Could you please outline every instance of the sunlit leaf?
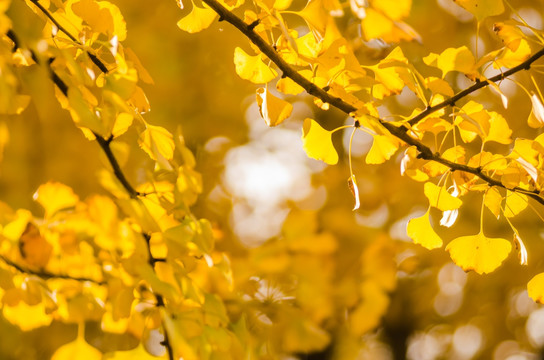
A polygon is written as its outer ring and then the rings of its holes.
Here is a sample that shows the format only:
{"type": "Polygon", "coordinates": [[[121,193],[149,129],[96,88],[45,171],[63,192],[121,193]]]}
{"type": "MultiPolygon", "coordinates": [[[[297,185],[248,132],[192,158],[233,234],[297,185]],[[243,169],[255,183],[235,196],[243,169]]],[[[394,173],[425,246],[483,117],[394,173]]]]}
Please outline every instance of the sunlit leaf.
{"type": "Polygon", "coordinates": [[[27,305],[24,301],[20,301],[15,305],[12,306],[5,303],[7,299],[4,299],[3,314],[4,318],[11,323],[16,325],[23,331],[30,331],[37,328],[50,325],[53,319],[52,314],[47,314],[44,302],[40,302],[35,305],[27,305]]]}
{"type": "Polygon", "coordinates": [[[45,216],[49,217],[55,214],[57,211],[75,206],[79,200],[78,196],[74,194],[73,190],[69,187],[63,184],[56,182],[48,182],[48,183],[41,185],[32,197],[45,209],[45,216]]]}
{"type": "Polygon", "coordinates": [[[430,205],[437,208],[442,211],[458,209],[462,204],[462,200],[458,198],[453,196],[443,187],[438,186],[431,182],[427,182],[424,186],[424,190],[425,196],[429,199],[430,205]]]}
{"type": "Polygon", "coordinates": [[[145,130],[141,134],[139,140],[139,145],[152,159],[157,161],[161,158],[169,160],[172,159],[174,152],[174,143],[172,134],[164,128],[159,126],[155,126],[147,124],[145,130]]]}
{"type": "Polygon", "coordinates": [[[294,107],[289,103],[275,96],[269,92],[267,88],[258,88],[257,91],[257,103],[259,107],[259,111],[261,115],[265,121],[267,125],[272,127],[281,124],[285,119],[289,117],[294,107]]]}
{"type": "Polygon", "coordinates": [[[380,164],[390,159],[395,153],[400,145],[397,139],[387,135],[375,135],[374,137],[372,146],[368,153],[365,160],[367,164],[380,164]]]}
{"type": "Polygon", "coordinates": [[[303,124],[303,133],[302,138],[303,144],[303,148],[308,156],[315,159],[323,161],[328,164],[333,165],[338,162],[338,155],[332,141],[332,132],[324,129],[314,120],[306,118],[303,124]]]}
{"type": "Polygon", "coordinates": [[[439,56],[437,60],[437,67],[442,70],[443,78],[447,75],[446,74],[452,71],[457,71],[466,74],[471,74],[474,70],[475,62],[475,58],[471,51],[465,46],[458,48],[449,48],[443,51],[439,56]]]}
{"type": "Polygon", "coordinates": [[[504,12],[504,6],[502,0],[453,0],[458,4],[470,12],[476,17],[478,21],[482,21],[486,17],[499,15],[504,12]]]}
{"type": "Polygon", "coordinates": [[[75,341],[66,344],[58,348],[52,356],[51,360],[71,360],[75,359],[96,360],[102,360],[102,353],[98,350],[92,346],[87,343],[83,338],[78,337],[75,341]]]}
{"type": "Polygon", "coordinates": [[[417,244],[421,245],[429,250],[442,247],[443,241],[437,233],[435,232],[430,223],[430,208],[427,212],[420,217],[416,218],[412,218],[408,223],[407,228],[407,235],[417,244]]]}
{"type": "Polygon", "coordinates": [[[508,217],[513,217],[517,215],[522,211],[528,206],[528,200],[526,195],[511,191],[507,191],[507,194],[505,202],[504,211],[504,215],[508,217]]]}
{"type": "Polygon", "coordinates": [[[544,303],[544,273],[539,273],[530,280],[527,285],[527,289],[529,297],[535,301],[535,302],[544,303]]]}
{"type": "Polygon", "coordinates": [[[355,200],[355,204],[353,209],[351,210],[357,210],[360,206],[359,192],[358,187],[356,181],[355,175],[351,175],[351,176],[348,180],[348,186],[353,195],[355,200]]]}
{"type": "Polygon", "coordinates": [[[532,111],[528,121],[529,126],[535,128],[539,128],[544,126],[544,106],[539,96],[533,93],[531,96],[532,107],[532,111]]]}
{"type": "Polygon", "coordinates": [[[71,8],[76,15],[78,16],[96,32],[102,32],[108,34],[110,37],[117,36],[120,42],[126,39],[126,24],[120,11],[117,6],[107,1],[80,0],[71,2],[71,8]]]}
{"type": "Polygon", "coordinates": [[[202,8],[197,6],[194,3],[191,12],[183,18],[177,22],[177,26],[182,30],[186,31],[190,33],[195,33],[207,28],[211,25],[217,16],[217,13],[213,10],[207,7],[202,8]]]}
{"type": "Polygon", "coordinates": [[[257,84],[262,84],[267,83],[274,79],[277,75],[276,71],[265,64],[259,55],[253,56],[248,55],[245,51],[238,47],[236,47],[234,55],[234,61],[237,73],[241,78],[257,84]]]}
{"type": "Polygon", "coordinates": [[[506,48],[502,53],[493,63],[493,67],[498,69],[502,67],[511,68],[516,66],[520,64],[531,56],[531,49],[529,44],[526,39],[521,39],[519,45],[515,51],[513,51],[509,48],[506,48]]]}
{"type": "Polygon", "coordinates": [[[520,262],[521,265],[528,265],[528,255],[527,250],[520,236],[516,233],[514,233],[514,241],[515,247],[518,252],[518,258],[520,262]]]}
{"type": "Polygon", "coordinates": [[[459,266],[465,271],[473,270],[479,274],[489,273],[498,268],[507,257],[511,250],[511,242],[501,238],[488,238],[481,232],[475,235],[465,236],[457,238],[451,241],[446,247],[454,263],[459,266]]]}
{"type": "Polygon", "coordinates": [[[500,218],[501,209],[501,205],[503,198],[499,191],[497,187],[490,187],[485,194],[484,204],[498,220],[499,216],[500,218]]]}

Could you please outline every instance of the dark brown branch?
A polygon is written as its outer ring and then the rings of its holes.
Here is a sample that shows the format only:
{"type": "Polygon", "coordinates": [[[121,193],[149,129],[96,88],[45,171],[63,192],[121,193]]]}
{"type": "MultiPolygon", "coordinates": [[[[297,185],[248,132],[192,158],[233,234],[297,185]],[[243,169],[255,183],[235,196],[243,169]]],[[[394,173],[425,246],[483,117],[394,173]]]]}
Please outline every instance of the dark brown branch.
{"type": "Polygon", "coordinates": [[[91,282],[100,285],[104,285],[106,281],[99,281],[95,279],[84,277],[75,277],[64,274],[57,274],[47,271],[43,270],[39,271],[26,268],[10,260],[3,255],[0,255],[0,258],[4,263],[22,273],[37,276],[45,280],[50,279],[62,279],[78,281],[83,282],[91,282]]]}
{"type": "MultiPolygon", "coordinates": [[[[159,258],[154,257],[151,251],[151,244],[150,246],[151,235],[147,233],[142,233],[143,236],[146,243],[148,255],[148,264],[152,267],[153,271],[156,271],[154,267],[155,263],[165,261],[165,259],[159,258]]],[[[168,332],[165,325],[163,324],[164,339],[161,343],[167,350],[169,360],[174,360],[173,349],[169,339],[168,332]]],[[[156,300],[156,306],[165,308],[165,302],[163,297],[159,294],[154,293],[156,300]]]]}
{"type": "Polygon", "coordinates": [[[529,59],[528,59],[517,66],[490,78],[485,81],[476,82],[475,84],[459,92],[450,98],[440,103],[430,107],[428,107],[423,111],[409,120],[408,123],[413,126],[414,125],[427,116],[445,107],[454,105],[459,100],[480,89],[488,86],[492,83],[495,83],[504,79],[520,71],[529,69],[533,62],[544,56],[544,48],[533,54],[529,59]]]}
{"type": "MultiPolygon", "coordinates": [[[[37,0],[30,0],[33,4],[37,6],[42,13],[51,20],[51,21],[58,29],[60,31],[70,38],[74,42],[80,45],[84,45],[79,41],[61,25],[43,5],[37,0]]],[[[108,70],[104,63],[97,58],[97,56],[88,51],[85,51],[93,63],[104,73],[108,73],[108,70]]]]}
{"type": "MultiPolygon", "coordinates": [[[[274,48],[256,33],[250,24],[246,24],[243,20],[227,9],[216,0],[202,0],[209,6],[224,20],[236,27],[242,33],[268,57],[282,72],[282,77],[288,77],[302,87],[309,94],[322,100],[349,115],[358,109],[339,98],[333,96],[304,77],[293,68],[276,52],[274,48]]],[[[406,127],[402,126],[398,127],[384,120],[375,118],[394,136],[408,144],[417,148],[420,153],[420,158],[437,162],[449,167],[451,171],[462,171],[476,175],[491,186],[506,188],[502,183],[482,173],[481,169],[455,163],[443,158],[437,153],[433,153],[430,148],[408,134],[406,127]]],[[[522,64],[504,73],[488,79],[492,81],[498,81],[518,71],[529,68],[532,63],[544,55],[544,48],[522,64]]],[[[485,86],[486,82],[476,84],[452,97],[451,104],[474,91],[485,86]]],[[[544,205],[544,198],[540,197],[539,191],[528,191],[517,187],[511,190],[523,193],[544,205]]],[[[449,103],[435,105],[427,110],[425,116],[450,104],[449,103]]]]}

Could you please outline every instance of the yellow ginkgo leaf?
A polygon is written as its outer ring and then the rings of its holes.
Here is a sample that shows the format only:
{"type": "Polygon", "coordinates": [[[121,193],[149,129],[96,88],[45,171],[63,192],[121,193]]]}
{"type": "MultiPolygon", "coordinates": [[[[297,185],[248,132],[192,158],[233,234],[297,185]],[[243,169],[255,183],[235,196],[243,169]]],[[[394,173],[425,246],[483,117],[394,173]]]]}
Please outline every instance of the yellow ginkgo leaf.
{"type": "Polygon", "coordinates": [[[443,76],[444,78],[448,72],[455,71],[461,72],[465,74],[469,74],[473,72],[475,63],[475,58],[471,51],[465,46],[458,48],[449,48],[443,51],[439,56],[437,60],[437,67],[442,70],[443,76]]]}
{"type": "Polygon", "coordinates": [[[259,107],[259,111],[268,126],[272,127],[281,124],[285,119],[289,117],[294,107],[289,103],[271,94],[266,87],[257,89],[257,103],[259,107]]]}
{"type": "Polygon", "coordinates": [[[265,64],[259,55],[254,56],[248,55],[245,51],[238,47],[236,47],[234,55],[234,61],[236,69],[236,73],[243,79],[248,80],[254,83],[259,84],[267,83],[274,79],[277,75],[276,71],[265,64]]]}
{"type": "Polygon", "coordinates": [[[510,68],[514,67],[520,64],[531,56],[531,49],[529,43],[524,39],[520,39],[520,43],[516,50],[512,51],[510,48],[506,48],[501,54],[493,63],[493,68],[500,69],[501,67],[510,68]]]}
{"type": "Polygon", "coordinates": [[[486,207],[490,210],[497,219],[499,218],[501,210],[501,205],[503,197],[502,196],[499,191],[497,187],[490,187],[485,194],[484,203],[486,207]]]}
{"type": "Polygon", "coordinates": [[[478,21],[480,21],[487,17],[499,15],[503,13],[504,9],[503,0],[453,0],[458,4],[474,15],[478,21]]]}
{"type": "Polygon", "coordinates": [[[56,182],[49,182],[40,186],[33,196],[33,199],[39,203],[45,210],[45,216],[49,217],[56,213],[57,211],[75,206],[79,200],[78,196],[75,194],[71,188],[63,184],[56,182]]]}
{"type": "Polygon", "coordinates": [[[303,148],[308,156],[315,159],[323,161],[328,164],[333,165],[338,162],[338,155],[332,141],[332,132],[324,129],[314,120],[306,118],[303,124],[303,133],[302,138],[303,144],[303,148]]]}
{"type": "Polygon", "coordinates": [[[389,16],[393,20],[400,20],[408,16],[410,12],[412,4],[412,0],[374,0],[372,3],[372,7],[381,11],[389,16]]]}
{"type": "Polygon", "coordinates": [[[486,136],[484,140],[486,142],[492,141],[507,145],[511,143],[512,141],[511,137],[512,131],[509,127],[507,122],[503,116],[496,112],[490,111],[486,113],[488,113],[490,117],[489,120],[489,129],[486,136]]]}
{"type": "Polygon", "coordinates": [[[508,217],[513,217],[517,215],[522,211],[528,206],[528,200],[526,195],[511,191],[507,191],[507,193],[504,210],[504,215],[508,217]]]}
{"type": "Polygon", "coordinates": [[[425,196],[429,199],[430,205],[437,208],[442,211],[453,210],[458,209],[462,204],[462,200],[453,196],[443,187],[438,186],[431,182],[427,182],[424,186],[424,190],[425,196]]]}
{"type": "Polygon", "coordinates": [[[431,226],[429,216],[430,208],[425,214],[420,217],[411,219],[408,223],[407,228],[407,235],[413,240],[415,244],[419,244],[426,248],[430,250],[433,249],[442,247],[443,243],[442,239],[438,235],[431,226]]]}
{"type": "Polygon", "coordinates": [[[146,129],[141,134],[139,140],[139,145],[152,159],[157,161],[162,158],[168,160],[172,159],[174,152],[174,143],[172,134],[163,127],[146,124],[146,129]]]}
{"type": "Polygon", "coordinates": [[[66,344],[57,349],[50,360],[71,360],[75,359],[96,360],[102,360],[102,353],[98,350],[92,346],[87,343],[83,338],[78,337],[75,341],[66,344]]]}
{"type": "Polygon", "coordinates": [[[307,4],[304,9],[296,13],[303,18],[314,35],[316,39],[320,39],[324,36],[327,23],[327,19],[328,15],[323,5],[323,0],[309,0],[307,4]]]}
{"type": "Polygon", "coordinates": [[[375,135],[372,146],[367,155],[365,160],[367,164],[380,164],[390,159],[392,155],[396,152],[399,146],[399,141],[394,138],[390,136],[384,135],[375,135]]]}
{"type": "Polygon", "coordinates": [[[539,274],[535,276],[529,281],[527,285],[527,289],[529,297],[535,301],[535,302],[544,303],[544,272],[539,274]]]}
{"type": "Polygon", "coordinates": [[[44,302],[39,302],[38,304],[30,306],[23,301],[19,301],[17,305],[13,306],[4,303],[3,310],[3,315],[9,322],[18,326],[22,331],[26,332],[43,326],[47,326],[52,322],[53,318],[51,314],[47,314],[44,302]]]}
{"type": "Polygon", "coordinates": [[[193,4],[193,8],[189,14],[177,22],[177,26],[182,30],[186,31],[190,33],[195,33],[205,29],[209,27],[213,22],[217,16],[217,13],[213,10],[209,8],[201,8],[193,4]]]}
{"type": "Polygon", "coordinates": [[[490,273],[500,266],[502,262],[506,259],[511,250],[511,242],[501,238],[488,238],[481,232],[475,235],[459,237],[450,242],[446,247],[454,263],[459,266],[465,271],[473,270],[479,274],[490,273]]]}
{"type": "Polygon", "coordinates": [[[122,41],[126,39],[126,23],[118,7],[115,5],[107,1],[81,0],[77,1],[67,1],[66,8],[71,11],[87,23],[94,31],[108,34],[110,37],[117,36],[118,41],[122,41]]]}

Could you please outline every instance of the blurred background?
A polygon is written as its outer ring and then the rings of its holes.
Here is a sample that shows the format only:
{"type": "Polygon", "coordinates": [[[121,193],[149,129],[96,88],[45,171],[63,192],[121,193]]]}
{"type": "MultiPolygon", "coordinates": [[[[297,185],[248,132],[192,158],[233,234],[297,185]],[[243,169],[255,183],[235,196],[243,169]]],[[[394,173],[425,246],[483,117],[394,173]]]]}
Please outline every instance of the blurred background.
{"type": "MultiPolygon", "coordinates": [[[[538,203],[513,220],[528,248],[529,266],[520,266],[514,251],[498,270],[488,275],[467,274],[453,264],[444,249],[429,251],[412,244],[405,231],[408,220],[425,212],[427,204],[420,184],[400,175],[401,151],[384,165],[374,166],[364,164],[364,156],[371,146],[371,139],[358,132],[353,144],[354,172],[358,179],[362,208],[352,213],[353,199],[348,187],[347,147],[350,132],[336,132],[333,140],[342,158],[337,166],[329,166],[306,157],[300,140],[302,120],[307,117],[319,119],[328,130],[353,121],[334,109],[319,111],[308,96],[286,97],[295,106],[292,116],[278,128],[268,128],[260,117],[255,97],[256,86],[239,78],[234,71],[233,54],[235,46],[248,47],[248,41],[226,22],[216,22],[202,33],[191,35],[178,30],[176,23],[188,10],[180,10],[175,1],[136,2],[125,0],[110,0],[119,7],[126,20],[128,36],[124,46],[132,49],[153,78],[154,85],[142,84],[152,108],[145,118],[149,123],[163,126],[173,132],[180,126],[186,141],[197,157],[197,169],[203,174],[204,191],[194,210],[197,216],[210,219],[220,235],[217,246],[231,257],[236,272],[238,258],[242,259],[264,244],[280,240],[285,233],[284,222],[291,214],[312,213],[316,220],[315,231],[334,234],[337,250],[331,261],[335,264],[330,279],[323,280],[339,287],[350,286],[353,273],[360,273],[362,253],[377,240],[387,242],[395,265],[396,284],[389,293],[390,301],[382,323],[361,337],[357,353],[358,359],[456,359],[531,360],[544,358],[544,309],[527,297],[526,284],[536,274],[544,270],[544,228],[538,203]]],[[[42,211],[31,197],[39,185],[50,180],[66,183],[82,198],[94,193],[106,193],[97,182],[97,170],[104,168],[105,160],[96,143],[87,141],[55,99],[52,86],[41,107],[33,103],[19,116],[1,117],[0,125],[9,128],[9,138],[0,163],[0,199],[13,208],[27,208],[37,215],[42,211]]],[[[424,75],[433,72],[420,60],[430,52],[440,53],[447,47],[467,46],[480,55],[502,46],[492,30],[493,22],[511,17],[512,12],[484,21],[476,38],[476,21],[450,0],[414,0],[408,22],[420,35],[423,42],[402,43],[404,53],[424,75]]],[[[59,324],[25,333],[2,319],[0,349],[16,358],[33,358],[32,351],[47,354],[68,338],[67,325],[59,324]],[[59,333],[52,343],[44,344],[39,340],[45,331],[59,333]]],[[[505,81],[499,86],[509,99],[509,107],[504,109],[498,96],[486,88],[473,94],[491,110],[503,114],[517,137],[535,138],[535,130],[526,126],[531,106],[530,99],[513,81],[505,81]]],[[[453,228],[439,227],[440,212],[431,212],[436,229],[446,242],[458,236],[474,234],[479,230],[481,197],[468,195],[453,228]]],[[[136,144],[136,132],[130,131],[120,139],[131,145],[131,155],[124,169],[133,183],[143,182],[153,164],[136,144]]],[[[22,1],[14,1],[8,13],[18,31],[41,34],[42,21],[28,22],[35,16],[22,1]]],[[[392,114],[408,115],[421,104],[408,90],[388,100],[379,108],[382,118],[392,114]]],[[[366,43],[354,35],[352,44],[361,64],[374,64],[392,49],[377,43],[366,43]]],[[[538,29],[543,27],[544,2],[540,0],[516,1],[511,3],[529,24],[538,29]]],[[[504,220],[497,221],[486,211],[483,221],[486,235],[510,238],[511,231],[504,220]]],[[[342,342],[341,333],[337,331],[330,346],[321,353],[302,355],[301,359],[330,359],[336,345],[342,342]]],[[[345,16],[339,20],[340,27],[349,34],[357,34],[359,24],[354,17],[345,16]]],[[[471,84],[463,75],[451,74],[446,78],[459,90],[471,84]]],[[[514,79],[532,88],[528,75],[520,73],[514,79]]],[[[510,146],[499,145],[492,149],[507,154],[510,146]]],[[[334,318],[325,327],[335,332],[334,318]]],[[[292,8],[303,8],[303,1],[295,1],[292,8]]],[[[543,76],[535,73],[540,85],[543,76]]]]}

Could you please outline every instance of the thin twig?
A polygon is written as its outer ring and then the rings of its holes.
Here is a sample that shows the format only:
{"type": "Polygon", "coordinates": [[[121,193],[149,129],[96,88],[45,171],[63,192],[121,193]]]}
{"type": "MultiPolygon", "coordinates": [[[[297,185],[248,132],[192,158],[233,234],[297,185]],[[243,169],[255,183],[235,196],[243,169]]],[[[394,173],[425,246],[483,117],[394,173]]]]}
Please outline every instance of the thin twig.
{"type": "MultiPolygon", "coordinates": [[[[305,78],[292,67],[277,53],[275,49],[256,33],[252,27],[222,5],[216,0],[202,0],[224,20],[236,27],[242,33],[268,57],[282,72],[282,77],[289,77],[300,86],[309,94],[322,100],[349,115],[357,110],[354,106],[337,97],[332,96],[326,91],[305,78]]],[[[438,153],[434,153],[430,148],[408,134],[406,126],[397,126],[378,118],[374,118],[394,136],[408,144],[417,148],[421,159],[437,162],[446,166],[452,171],[462,171],[473,174],[490,185],[508,189],[501,182],[490,177],[483,173],[482,169],[452,162],[444,158],[438,153]]],[[[425,110],[423,117],[453,103],[463,97],[485,86],[486,82],[476,84],[457,94],[449,100],[425,110]]],[[[518,71],[529,68],[532,63],[544,55],[544,48],[523,63],[501,75],[490,78],[489,81],[498,81],[518,71]]],[[[544,206],[544,199],[537,190],[530,191],[516,187],[508,190],[524,193],[544,206]]]]}
{"type": "Polygon", "coordinates": [[[91,282],[99,285],[103,285],[107,282],[85,277],[75,277],[65,274],[58,274],[43,270],[39,271],[27,268],[20,265],[0,254],[0,258],[4,263],[22,273],[27,274],[34,275],[46,280],[49,279],[57,278],[82,282],[91,282]]]}
{"type": "MultiPolygon", "coordinates": [[[[147,233],[142,233],[146,243],[148,255],[148,263],[152,268],[155,272],[154,264],[158,262],[162,262],[166,259],[158,258],[154,257],[151,251],[151,247],[150,243],[151,239],[151,235],[147,233]]],[[[166,326],[165,327],[163,323],[164,340],[160,343],[167,349],[169,360],[174,360],[173,348],[172,347],[166,326]]],[[[156,300],[156,306],[159,307],[165,308],[165,302],[163,297],[159,294],[154,293],[156,300]]]]}
{"type": "Polygon", "coordinates": [[[495,83],[501,81],[510,76],[522,70],[529,70],[533,62],[544,56],[544,48],[533,54],[529,59],[528,59],[515,67],[490,78],[485,81],[480,81],[476,83],[468,88],[461,91],[444,101],[433,106],[427,108],[423,111],[409,120],[408,123],[413,126],[428,115],[448,106],[452,106],[459,100],[480,89],[488,86],[492,83],[495,83]]]}
{"type": "MultiPolygon", "coordinates": [[[[37,0],[29,0],[34,4],[40,9],[45,16],[49,18],[54,25],[63,33],[73,41],[79,45],[83,46],[83,44],[74,37],[67,29],[62,26],[44,6],[37,0]]],[[[98,59],[98,57],[89,51],[87,50],[85,51],[93,63],[104,73],[108,73],[108,70],[104,63],[98,59]]]]}

